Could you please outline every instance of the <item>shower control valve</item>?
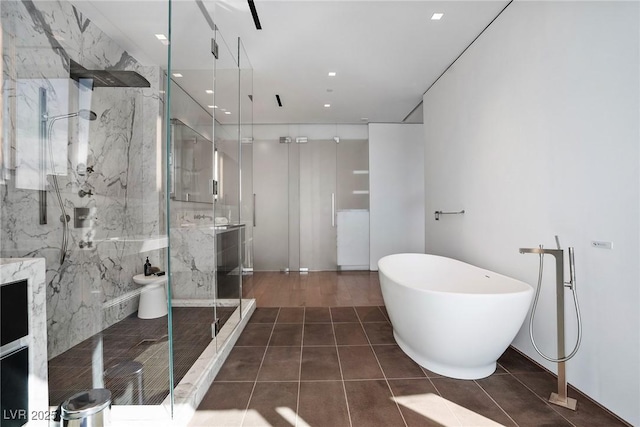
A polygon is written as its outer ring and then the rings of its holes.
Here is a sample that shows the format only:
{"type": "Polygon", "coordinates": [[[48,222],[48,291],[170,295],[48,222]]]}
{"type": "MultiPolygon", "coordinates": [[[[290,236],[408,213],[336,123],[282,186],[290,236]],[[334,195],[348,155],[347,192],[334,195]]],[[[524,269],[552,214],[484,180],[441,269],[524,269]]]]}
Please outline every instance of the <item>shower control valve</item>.
{"type": "Polygon", "coordinates": [[[79,197],[84,198],[82,197],[88,196],[92,196],[93,194],[91,190],[87,191],[80,189],[78,193],[79,197]]]}

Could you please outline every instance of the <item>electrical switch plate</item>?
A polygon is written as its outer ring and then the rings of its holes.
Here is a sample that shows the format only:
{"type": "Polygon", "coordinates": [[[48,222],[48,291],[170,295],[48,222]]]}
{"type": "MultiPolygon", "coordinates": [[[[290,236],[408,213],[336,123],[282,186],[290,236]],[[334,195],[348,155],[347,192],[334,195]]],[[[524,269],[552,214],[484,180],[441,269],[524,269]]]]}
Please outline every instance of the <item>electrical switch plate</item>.
{"type": "Polygon", "coordinates": [[[612,249],[613,245],[613,243],[612,242],[600,241],[591,241],[591,246],[595,248],[604,249],[612,249]]]}

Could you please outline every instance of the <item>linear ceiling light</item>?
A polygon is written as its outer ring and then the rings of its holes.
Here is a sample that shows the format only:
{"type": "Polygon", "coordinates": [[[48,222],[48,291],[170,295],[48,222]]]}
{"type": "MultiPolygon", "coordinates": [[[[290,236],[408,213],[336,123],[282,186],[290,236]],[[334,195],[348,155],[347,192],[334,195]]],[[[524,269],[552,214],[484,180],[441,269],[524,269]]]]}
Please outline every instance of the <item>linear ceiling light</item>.
{"type": "Polygon", "coordinates": [[[279,95],[277,94],[275,95],[278,106],[281,107],[283,106],[279,95]]]}
{"type": "Polygon", "coordinates": [[[255,26],[257,30],[261,30],[262,29],[255,5],[254,0],[248,0],[248,2],[251,12],[255,26]]]}
{"type": "Polygon", "coordinates": [[[439,20],[443,17],[444,13],[434,13],[431,18],[431,20],[439,20]]]}

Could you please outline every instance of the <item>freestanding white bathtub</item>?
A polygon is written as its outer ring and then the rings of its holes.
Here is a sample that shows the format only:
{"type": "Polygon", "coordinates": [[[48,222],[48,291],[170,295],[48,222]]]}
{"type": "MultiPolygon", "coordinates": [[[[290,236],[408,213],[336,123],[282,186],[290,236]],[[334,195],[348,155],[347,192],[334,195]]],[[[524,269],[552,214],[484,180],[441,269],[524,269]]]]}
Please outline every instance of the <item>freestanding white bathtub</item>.
{"type": "Polygon", "coordinates": [[[383,297],[393,328],[394,336],[398,344],[409,357],[428,370],[449,377],[461,379],[477,379],[487,377],[495,371],[497,360],[510,344],[519,330],[527,314],[533,294],[533,288],[526,283],[456,260],[439,256],[423,254],[396,254],[381,258],[378,263],[379,275],[383,297]]]}

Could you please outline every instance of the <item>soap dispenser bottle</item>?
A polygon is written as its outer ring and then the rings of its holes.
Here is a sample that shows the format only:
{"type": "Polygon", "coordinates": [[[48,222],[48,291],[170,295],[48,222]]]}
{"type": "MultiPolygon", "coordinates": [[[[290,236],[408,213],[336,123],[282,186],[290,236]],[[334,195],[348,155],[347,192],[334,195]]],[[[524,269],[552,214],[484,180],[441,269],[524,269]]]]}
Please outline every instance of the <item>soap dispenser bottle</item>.
{"type": "Polygon", "coordinates": [[[151,274],[151,264],[148,258],[149,257],[147,257],[143,267],[144,272],[144,276],[150,276],[151,274]]]}

